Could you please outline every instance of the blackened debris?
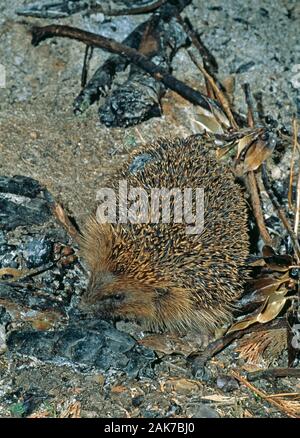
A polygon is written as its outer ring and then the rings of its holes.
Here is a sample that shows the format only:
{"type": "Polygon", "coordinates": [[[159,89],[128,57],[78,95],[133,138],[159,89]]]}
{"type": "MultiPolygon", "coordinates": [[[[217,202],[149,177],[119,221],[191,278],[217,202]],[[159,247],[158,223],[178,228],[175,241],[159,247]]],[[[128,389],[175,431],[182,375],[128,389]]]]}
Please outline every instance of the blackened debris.
{"type": "Polygon", "coordinates": [[[0,193],[6,193],[18,195],[27,197],[32,198],[36,197],[42,190],[41,185],[35,180],[31,178],[26,176],[17,175],[13,177],[0,176],[0,193]]]}
{"type": "MultiPolygon", "coordinates": [[[[86,109],[101,97],[106,97],[105,101],[100,104],[99,111],[100,121],[108,127],[125,127],[135,125],[150,118],[160,116],[162,112],[160,102],[161,98],[165,92],[165,86],[138,67],[132,65],[129,72],[128,79],[120,85],[115,86],[114,81],[117,73],[125,70],[129,63],[123,56],[113,55],[99,67],[75,100],[73,105],[75,114],[83,113],[86,109]]],[[[158,7],[148,20],[136,27],[132,33],[123,40],[124,44],[138,50],[155,64],[170,72],[172,60],[177,50],[187,44],[187,36],[175,16],[191,3],[191,0],[170,0],[163,3],[158,7]]],[[[16,12],[21,15],[29,15],[43,18],[64,17],[71,15],[76,12],[85,10],[93,12],[95,6],[94,2],[88,1],[72,0],[67,2],[54,3],[52,2],[42,5],[38,2],[16,12]]],[[[137,0],[133,2],[122,1],[121,3],[131,10],[136,6],[154,6],[155,2],[148,0],[137,0]]]]}
{"type": "Polygon", "coordinates": [[[59,365],[64,364],[68,364],[80,366],[84,368],[95,368],[102,371],[115,370],[121,370],[127,373],[131,377],[135,377],[138,375],[145,375],[150,376],[153,372],[151,365],[156,359],[155,353],[148,349],[142,346],[138,346],[133,338],[127,334],[119,331],[107,322],[98,320],[82,324],[71,325],[63,330],[57,330],[46,332],[33,330],[20,332],[12,332],[8,338],[7,343],[9,352],[13,352],[25,356],[35,357],[43,361],[53,363],[59,365]]]}
{"type": "MultiPolygon", "coordinates": [[[[99,109],[100,121],[107,126],[132,126],[153,117],[161,116],[160,100],[165,91],[164,85],[153,78],[139,68],[132,65],[127,81],[113,90],[104,103],[99,109]]],[[[140,25],[124,40],[124,44],[139,50],[148,56],[151,61],[160,66],[170,70],[172,58],[179,48],[186,44],[187,37],[175,18],[173,8],[179,11],[190,2],[186,1],[176,7],[166,3],[144,23],[140,25]]],[[[117,71],[123,71],[129,63],[120,56],[114,55],[99,68],[75,101],[74,108],[76,113],[84,110],[102,95],[106,95],[108,91],[113,85],[113,79],[117,71]]]]}
{"type": "MultiPolygon", "coordinates": [[[[156,355],[150,350],[140,345],[130,336],[116,329],[111,323],[99,320],[86,322],[77,307],[78,300],[86,285],[87,280],[84,269],[76,257],[76,248],[64,229],[56,221],[52,214],[53,196],[34,179],[19,176],[11,178],[2,176],[0,180],[0,219],[1,223],[0,240],[0,318],[5,344],[8,348],[6,353],[12,361],[16,354],[31,357],[58,365],[62,363],[85,368],[95,368],[102,371],[121,370],[131,376],[143,375],[152,376],[156,355]],[[12,323],[15,331],[7,333],[6,327],[12,323]],[[73,263],[62,263],[72,256],[73,263]]],[[[23,406],[26,412],[32,409],[30,396],[23,406]]]]}
{"type": "Polygon", "coordinates": [[[0,230],[12,230],[19,226],[27,226],[44,223],[50,219],[51,214],[49,206],[43,194],[43,190],[39,183],[31,178],[23,176],[9,177],[2,177],[0,179],[0,230]]]}

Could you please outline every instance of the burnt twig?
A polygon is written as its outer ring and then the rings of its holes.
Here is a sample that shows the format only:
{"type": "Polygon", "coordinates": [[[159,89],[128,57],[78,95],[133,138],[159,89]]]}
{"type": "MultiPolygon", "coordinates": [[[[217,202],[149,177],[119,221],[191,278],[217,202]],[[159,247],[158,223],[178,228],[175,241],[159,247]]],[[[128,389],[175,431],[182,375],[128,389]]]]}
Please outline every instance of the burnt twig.
{"type": "Polygon", "coordinates": [[[248,190],[250,194],[251,199],[251,203],[253,211],[260,234],[263,240],[266,245],[272,246],[272,240],[270,236],[266,227],[262,210],[261,203],[258,191],[256,177],[254,171],[249,171],[246,176],[246,182],[248,190]]]}
{"type": "Polygon", "coordinates": [[[247,116],[247,122],[249,127],[254,127],[255,124],[254,119],[254,111],[252,97],[251,99],[250,87],[249,83],[245,83],[242,85],[245,96],[246,101],[248,109],[247,116]]]}
{"type": "Polygon", "coordinates": [[[240,128],[239,127],[234,118],[231,110],[230,105],[226,97],[223,92],[219,89],[214,79],[198,61],[190,50],[188,50],[191,59],[204,76],[205,77],[217,98],[229,120],[232,127],[236,129],[240,128]]]}
{"type": "Polygon", "coordinates": [[[216,107],[221,112],[220,106],[213,100],[206,97],[198,91],[193,89],[174,77],[169,72],[153,63],[145,56],[136,50],[123,44],[119,43],[112,39],[108,38],[73,27],[60,25],[51,25],[43,27],[32,27],[32,44],[36,46],[42,41],[54,37],[63,37],[77,40],[91,46],[98,47],[113,53],[121,55],[129,59],[133,63],[148,73],[157,80],[163,82],[165,86],[173,90],[192,103],[200,106],[210,112],[212,112],[212,107],[216,107]]]}
{"type": "Polygon", "coordinates": [[[86,85],[87,81],[89,66],[93,53],[93,47],[89,46],[86,46],[84,58],[82,73],[81,78],[81,85],[82,89],[86,85]]]}
{"type": "Polygon", "coordinates": [[[253,381],[261,379],[266,379],[284,377],[294,377],[299,378],[300,376],[300,369],[290,368],[277,368],[273,369],[270,369],[259,371],[248,373],[247,374],[247,378],[249,381],[253,381]]]}
{"type": "MultiPolygon", "coordinates": [[[[267,230],[265,223],[260,200],[255,173],[251,169],[246,175],[246,182],[251,198],[251,202],[254,216],[262,238],[265,244],[272,246],[272,240],[267,230]]],[[[250,87],[248,83],[243,84],[243,88],[248,109],[247,114],[247,120],[249,128],[253,128],[255,124],[254,117],[254,111],[253,104],[250,91],[250,87]]]]}
{"type": "Polygon", "coordinates": [[[116,10],[118,9],[110,9],[106,4],[106,8],[101,5],[96,5],[92,6],[89,12],[89,13],[93,13],[100,12],[108,16],[132,15],[136,15],[149,13],[154,11],[163,5],[168,0],[158,0],[148,5],[132,7],[130,8],[122,9],[116,10]]]}

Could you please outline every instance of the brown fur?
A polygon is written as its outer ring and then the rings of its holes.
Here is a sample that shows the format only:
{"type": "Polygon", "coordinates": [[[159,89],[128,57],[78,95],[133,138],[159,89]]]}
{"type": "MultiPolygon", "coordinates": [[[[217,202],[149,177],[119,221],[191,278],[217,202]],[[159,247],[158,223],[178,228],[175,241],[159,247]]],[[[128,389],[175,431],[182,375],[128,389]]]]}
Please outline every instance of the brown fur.
{"type": "Polygon", "coordinates": [[[191,137],[184,140],[176,139],[172,141],[161,140],[157,143],[136,151],[125,166],[112,177],[110,186],[118,191],[118,180],[127,179],[128,186],[148,188],[155,187],[177,188],[192,187],[204,187],[204,229],[200,236],[186,235],[186,224],[99,224],[95,216],[91,217],[86,224],[82,241],[82,254],[88,265],[91,273],[89,286],[83,298],[86,307],[104,316],[139,320],[147,328],[153,330],[176,330],[182,332],[191,329],[209,333],[222,324],[230,321],[232,309],[242,290],[247,274],[245,263],[248,252],[247,218],[245,201],[229,170],[220,165],[211,156],[208,139],[191,137]],[[128,169],[133,158],[141,154],[148,153],[153,159],[133,175],[128,169]]]}

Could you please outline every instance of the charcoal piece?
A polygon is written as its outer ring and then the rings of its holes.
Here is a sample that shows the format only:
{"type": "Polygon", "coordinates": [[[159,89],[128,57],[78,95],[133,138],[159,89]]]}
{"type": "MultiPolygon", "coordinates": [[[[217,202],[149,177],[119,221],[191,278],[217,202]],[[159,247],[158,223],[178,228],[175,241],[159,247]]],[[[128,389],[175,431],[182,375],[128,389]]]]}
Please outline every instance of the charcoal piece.
{"type": "Polygon", "coordinates": [[[49,310],[57,312],[63,315],[65,315],[64,303],[61,301],[41,292],[30,289],[25,286],[21,284],[15,284],[11,285],[7,283],[0,283],[0,297],[1,303],[14,303],[14,305],[19,306],[21,309],[25,307],[33,310],[44,311],[49,311],[49,310]]]}
{"type": "Polygon", "coordinates": [[[244,73],[251,69],[255,64],[255,62],[254,61],[250,61],[241,65],[236,69],[236,73],[239,74],[244,73]]]}
{"type": "MultiPolygon", "coordinates": [[[[112,55],[99,67],[78,96],[74,99],[73,107],[75,114],[83,113],[85,110],[102,96],[106,96],[112,85],[113,80],[116,74],[117,73],[125,70],[129,63],[127,59],[119,55],[112,55]]],[[[124,44],[136,49],[139,47],[143,33],[146,27],[146,23],[143,23],[136,27],[122,42],[124,44]]]]}
{"type": "MultiPolygon", "coordinates": [[[[172,59],[177,50],[186,44],[187,36],[175,17],[177,13],[182,11],[186,6],[190,4],[192,0],[171,0],[164,2],[159,6],[154,0],[137,0],[133,2],[128,0],[105,2],[90,0],[71,0],[58,2],[35,3],[18,10],[17,13],[21,15],[29,15],[44,18],[65,17],[80,11],[87,11],[91,12],[98,10],[108,15],[116,11],[135,10],[147,6],[148,10],[155,11],[148,20],[136,27],[132,33],[123,40],[124,44],[138,50],[150,60],[170,72],[172,59]]],[[[107,126],[124,127],[135,125],[153,117],[159,117],[162,113],[160,100],[165,91],[164,85],[136,66],[131,66],[128,80],[117,87],[113,87],[116,74],[125,70],[129,63],[127,59],[119,55],[111,55],[96,71],[92,77],[74,101],[73,106],[75,114],[80,114],[101,97],[107,97],[105,102],[99,108],[100,121],[107,126]],[[111,95],[107,93],[113,88],[111,95]]]]}
{"type": "Polygon", "coordinates": [[[6,238],[4,231],[1,231],[0,229],[0,245],[5,245],[7,243],[6,238]]]}
{"type": "Polygon", "coordinates": [[[64,18],[71,15],[75,14],[75,13],[89,9],[95,2],[94,0],[63,0],[59,2],[55,1],[45,2],[40,1],[29,4],[21,8],[17,9],[16,13],[19,15],[36,17],[43,18],[64,18]]]}
{"type": "Polygon", "coordinates": [[[40,360],[56,364],[64,363],[75,366],[94,368],[104,371],[111,369],[124,371],[131,377],[136,376],[149,367],[148,374],[152,369],[151,364],[155,361],[156,357],[154,352],[136,344],[136,341],[127,334],[119,331],[106,321],[97,320],[96,322],[72,324],[63,330],[56,330],[51,332],[30,330],[21,332],[15,331],[10,333],[8,337],[7,344],[9,354],[16,353],[25,356],[35,357],[40,360]]]}
{"type": "Polygon", "coordinates": [[[29,177],[18,175],[12,177],[0,176],[0,194],[5,193],[34,198],[43,190],[40,184],[35,180],[29,177]]]}
{"type": "Polygon", "coordinates": [[[47,237],[43,236],[38,238],[30,237],[21,247],[22,252],[28,269],[35,268],[43,265],[50,261],[52,257],[53,244],[47,237]]]}
{"type": "Polygon", "coordinates": [[[12,320],[11,316],[7,310],[1,304],[0,306],[0,326],[4,325],[5,327],[8,324],[12,322],[12,320]]]}
{"type": "Polygon", "coordinates": [[[33,199],[21,206],[19,203],[6,199],[1,198],[1,193],[0,195],[0,228],[8,231],[14,229],[19,226],[23,226],[36,225],[44,223],[51,218],[51,213],[48,205],[46,201],[42,198],[38,199],[33,199]]]}
{"type": "Polygon", "coordinates": [[[51,215],[48,202],[44,197],[44,191],[38,182],[31,178],[18,175],[19,176],[10,177],[0,176],[0,229],[6,231],[11,230],[19,226],[31,225],[36,224],[41,224],[50,219],[51,215]]]}
{"type": "Polygon", "coordinates": [[[153,117],[157,117],[161,116],[160,97],[163,95],[164,87],[152,78],[148,76],[147,81],[134,81],[130,79],[115,90],[111,94],[106,100],[105,104],[99,108],[100,121],[108,127],[125,127],[135,125],[153,117]]]}
{"type": "Polygon", "coordinates": [[[111,11],[115,14],[121,13],[124,10],[143,7],[150,7],[155,4],[158,0],[115,0],[111,3],[104,0],[72,0],[50,1],[46,1],[42,0],[42,1],[31,3],[17,10],[16,13],[20,15],[37,17],[42,18],[64,18],[79,12],[87,11],[92,12],[102,12],[108,15],[111,11]]]}
{"type": "MultiPolygon", "coordinates": [[[[116,88],[112,92],[106,99],[105,104],[99,107],[99,111],[100,121],[108,127],[126,127],[138,124],[153,117],[159,117],[162,113],[160,102],[161,98],[165,92],[164,85],[134,65],[131,67],[129,76],[127,81],[116,88]]],[[[177,9],[173,5],[165,4],[146,22],[145,33],[142,38],[140,50],[144,54],[154,63],[170,72],[172,58],[178,49],[186,44],[186,36],[177,22],[172,16],[177,9]],[[154,40],[156,45],[150,44],[150,53],[147,44],[147,38],[154,40]]]]}

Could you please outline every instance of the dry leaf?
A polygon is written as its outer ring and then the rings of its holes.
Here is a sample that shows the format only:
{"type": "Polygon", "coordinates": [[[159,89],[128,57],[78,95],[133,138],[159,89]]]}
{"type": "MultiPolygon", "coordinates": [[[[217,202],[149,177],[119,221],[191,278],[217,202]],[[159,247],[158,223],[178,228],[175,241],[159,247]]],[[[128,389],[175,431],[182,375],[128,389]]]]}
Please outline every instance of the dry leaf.
{"type": "Polygon", "coordinates": [[[178,378],[170,378],[161,384],[161,391],[163,392],[167,391],[168,392],[174,391],[178,394],[186,394],[190,395],[193,391],[199,392],[199,391],[202,387],[201,383],[197,381],[189,379],[182,378],[176,379],[178,378]]]}
{"type": "Polygon", "coordinates": [[[267,304],[264,310],[258,316],[256,321],[260,323],[266,323],[274,319],[280,312],[284,306],[288,298],[286,297],[285,296],[288,291],[288,290],[284,288],[270,296],[267,300],[267,304]]]}
{"type": "Polygon", "coordinates": [[[124,392],[127,391],[127,387],[120,385],[116,385],[118,386],[115,386],[111,388],[111,392],[114,393],[119,394],[124,392]]]}
{"type": "Polygon", "coordinates": [[[235,323],[231,326],[227,332],[227,334],[238,330],[242,330],[257,322],[261,323],[265,323],[270,321],[274,319],[280,312],[285,304],[287,299],[286,295],[289,289],[282,288],[266,298],[264,304],[257,309],[249,315],[248,315],[241,320],[235,323]]]}
{"type": "Polygon", "coordinates": [[[275,145],[271,147],[269,146],[268,142],[263,141],[259,139],[250,146],[246,152],[244,160],[244,172],[254,171],[271,155],[274,149],[275,145]]]}
{"type": "Polygon", "coordinates": [[[237,146],[237,153],[236,160],[238,160],[241,158],[241,154],[247,152],[244,150],[254,142],[253,133],[252,133],[243,137],[238,141],[237,146]]]}
{"type": "Polygon", "coordinates": [[[5,282],[5,277],[8,276],[10,281],[15,280],[27,275],[29,271],[27,270],[21,270],[13,268],[7,267],[5,268],[1,268],[0,271],[0,283],[3,279],[5,282]]]}

